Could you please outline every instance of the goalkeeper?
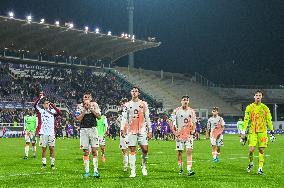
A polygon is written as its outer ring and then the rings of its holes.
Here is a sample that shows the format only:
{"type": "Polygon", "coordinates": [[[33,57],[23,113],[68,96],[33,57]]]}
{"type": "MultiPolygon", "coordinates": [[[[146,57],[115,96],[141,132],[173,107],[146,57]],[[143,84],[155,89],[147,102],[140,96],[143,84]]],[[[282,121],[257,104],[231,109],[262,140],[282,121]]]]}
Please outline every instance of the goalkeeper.
{"type": "Polygon", "coordinates": [[[268,141],[267,130],[267,125],[270,130],[271,136],[274,137],[274,134],[273,127],[271,119],[272,119],[270,111],[268,107],[264,104],[261,101],[263,97],[263,92],[259,90],[257,90],[254,95],[255,102],[247,106],[245,112],[244,123],[242,131],[242,139],[246,139],[244,133],[249,123],[250,127],[249,128],[248,142],[249,148],[249,164],[247,168],[247,172],[251,171],[253,167],[253,161],[255,148],[258,144],[259,154],[259,163],[258,174],[260,175],[264,175],[263,171],[264,159],[264,151],[267,146],[268,141]]]}

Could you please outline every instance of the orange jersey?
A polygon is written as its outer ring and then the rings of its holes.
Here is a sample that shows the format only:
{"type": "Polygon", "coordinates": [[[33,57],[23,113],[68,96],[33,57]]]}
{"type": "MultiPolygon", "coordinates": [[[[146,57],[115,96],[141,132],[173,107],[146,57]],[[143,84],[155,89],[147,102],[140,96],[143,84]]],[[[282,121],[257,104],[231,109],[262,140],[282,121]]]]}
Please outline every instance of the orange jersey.
{"type": "Polygon", "coordinates": [[[150,133],[151,131],[152,133],[151,126],[149,115],[149,110],[147,102],[140,100],[138,102],[130,101],[125,104],[124,109],[122,114],[121,125],[121,130],[124,130],[126,126],[128,128],[127,132],[131,134],[144,133],[146,133],[147,132],[146,127],[147,125],[150,133]]]}
{"type": "Polygon", "coordinates": [[[184,141],[190,138],[192,133],[195,131],[195,125],[197,121],[195,112],[192,108],[188,107],[187,109],[183,109],[182,107],[179,107],[175,109],[171,117],[172,120],[176,130],[177,139],[180,140],[184,140],[184,141]]]}

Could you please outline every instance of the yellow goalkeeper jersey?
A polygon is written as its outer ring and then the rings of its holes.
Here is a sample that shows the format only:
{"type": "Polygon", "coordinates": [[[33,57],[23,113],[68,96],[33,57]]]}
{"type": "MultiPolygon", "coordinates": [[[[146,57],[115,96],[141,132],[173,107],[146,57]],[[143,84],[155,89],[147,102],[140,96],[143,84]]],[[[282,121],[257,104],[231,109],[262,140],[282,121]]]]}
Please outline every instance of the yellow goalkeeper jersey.
{"type": "Polygon", "coordinates": [[[247,126],[250,125],[249,132],[250,133],[258,133],[267,132],[267,125],[270,130],[273,130],[272,119],[272,117],[269,109],[265,104],[261,103],[260,104],[252,103],[246,107],[244,121],[243,130],[246,130],[247,126]]]}

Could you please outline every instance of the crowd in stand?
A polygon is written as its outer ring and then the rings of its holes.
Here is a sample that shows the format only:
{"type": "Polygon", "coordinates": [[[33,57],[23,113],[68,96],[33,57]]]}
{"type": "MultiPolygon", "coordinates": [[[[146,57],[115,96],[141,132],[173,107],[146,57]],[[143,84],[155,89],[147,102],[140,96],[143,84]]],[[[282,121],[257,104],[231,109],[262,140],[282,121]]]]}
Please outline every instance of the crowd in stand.
{"type": "Polygon", "coordinates": [[[22,123],[23,121],[23,117],[26,111],[27,110],[21,109],[17,110],[15,109],[0,109],[0,123],[13,123],[14,126],[16,126],[19,124],[17,123],[22,123]]]}
{"type": "MultiPolygon", "coordinates": [[[[36,66],[31,65],[15,64],[0,62],[0,73],[1,77],[0,86],[0,100],[3,101],[21,102],[21,103],[34,101],[40,91],[44,91],[45,95],[49,97],[53,103],[64,103],[69,109],[69,114],[67,113],[61,117],[61,124],[66,126],[66,122],[71,122],[74,118],[74,111],[76,104],[80,103],[84,92],[87,91],[91,91],[94,99],[99,105],[102,111],[105,112],[107,105],[119,105],[120,99],[125,97],[130,98],[129,90],[124,87],[124,83],[114,75],[101,70],[94,71],[90,69],[76,69],[52,67],[35,65],[36,66]],[[12,73],[12,70],[19,70],[18,74],[12,73]],[[21,76],[21,72],[25,72],[24,76],[21,76]]],[[[2,123],[12,123],[16,120],[19,124],[23,122],[23,114],[25,113],[25,109],[5,109],[0,111],[2,123]]],[[[151,108],[151,116],[155,117],[156,108],[157,104],[153,101],[148,101],[151,108]]],[[[115,115],[109,116],[109,120],[110,124],[114,124],[117,114],[115,115]]]]}

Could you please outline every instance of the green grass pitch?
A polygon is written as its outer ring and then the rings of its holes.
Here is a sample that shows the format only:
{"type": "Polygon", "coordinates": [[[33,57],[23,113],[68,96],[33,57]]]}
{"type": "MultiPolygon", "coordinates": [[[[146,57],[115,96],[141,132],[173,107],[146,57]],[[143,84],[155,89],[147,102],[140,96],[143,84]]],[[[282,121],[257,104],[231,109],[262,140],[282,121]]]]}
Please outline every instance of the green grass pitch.
{"type": "MultiPolygon", "coordinates": [[[[185,172],[183,176],[178,176],[177,157],[175,149],[175,143],[172,141],[149,141],[149,148],[148,171],[148,177],[142,177],[140,166],[141,160],[141,154],[138,150],[137,159],[137,174],[136,178],[129,178],[129,172],[123,172],[122,167],[122,160],[121,153],[118,147],[119,140],[112,141],[108,139],[106,143],[106,162],[104,165],[99,160],[99,170],[101,177],[97,179],[90,177],[86,179],[82,178],[83,172],[82,152],[79,148],[79,139],[57,139],[55,151],[56,159],[56,170],[52,170],[48,167],[45,171],[41,169],[41,148],[37,147],[37,159],[30,158],[24,161],[24,138],[0,138],[0,187],[106,187],[142,187],[146,188],[151,187],[284,187],[284,136],[278,135],[276,142],[270,143],[266,151],[265,164],[264,168],[265,176],[261,176],[257,175],[258,161],[258,152],[255,153],[255,166],[253,170],[250,174],[245,173],[248,162],[248,146],[240,146],[238,135],[224,135],[224,146],[221,151],[220,163],[212,163],[211,156],[211,149],[209,140],[194,141],[193,160],[193,169],[196,173],[194,176],[188,177],[185,172]]],[[[92,161],[90,161],[90,168],[92,173],[92,161]]],[[[47,162],[49,167],[49,156],[47,162]]],[[[30,156],[32,152],[30,149],[30,156]]]]}

